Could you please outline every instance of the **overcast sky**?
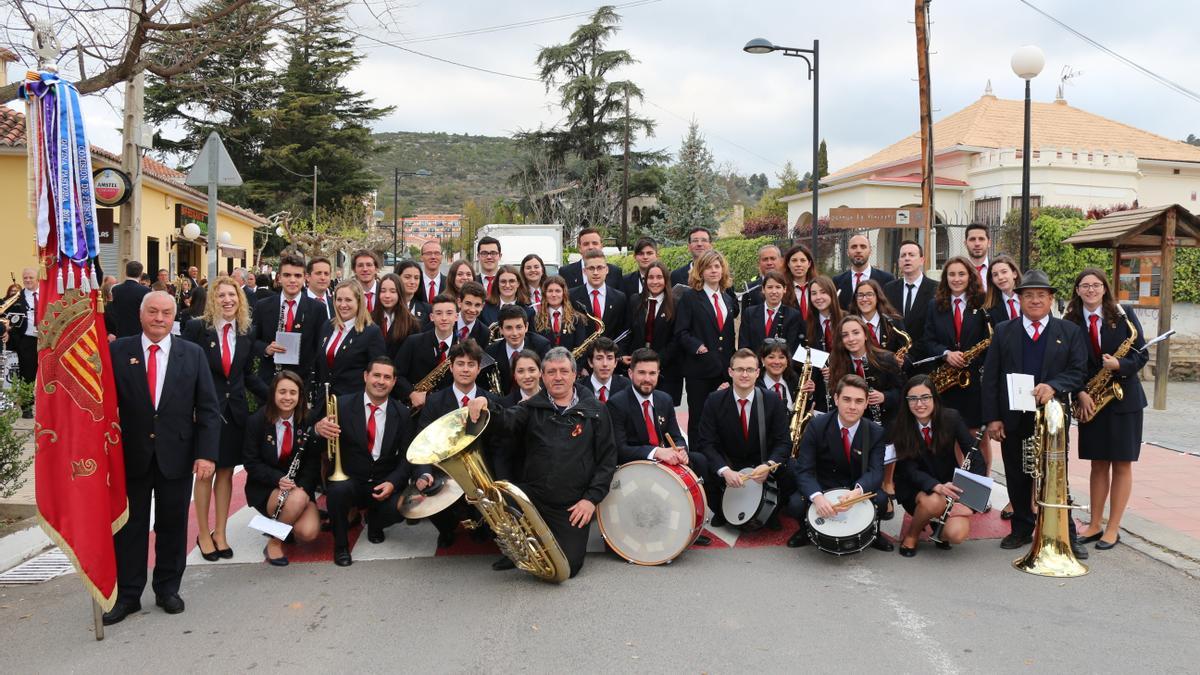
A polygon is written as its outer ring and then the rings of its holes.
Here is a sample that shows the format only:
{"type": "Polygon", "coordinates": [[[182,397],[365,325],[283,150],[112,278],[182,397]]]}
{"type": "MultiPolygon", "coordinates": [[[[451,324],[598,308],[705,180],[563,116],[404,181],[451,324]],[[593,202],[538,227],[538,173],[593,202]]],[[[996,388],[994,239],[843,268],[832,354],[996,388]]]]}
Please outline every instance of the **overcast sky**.
{"type": "MultiPolygon", "coordinates": [[[[629,50],[640,62],[617,75],[639,83],[647,97],[640,113],[658,121],[657,135],[639,145],[674,151],[694,116],[718,161],[732,163],[741,173],[764,172],[773,177],[790,158],[802,173],[810,167],[812,90],[802,61],[775,54],[753,57],[740,49],[748,39],[760,36],[785,45],[810,48],[813,37],[821,40],[821,135],[828,141],[831,171],[846,166],[918,129],[915,41],[912,0],[854,0],[834,3],[808,0],[662,0],[619,9],[623,26],[609,46],[629,50]]],[[[1064,66],[1081,73],[1065,87],[1069,104],[1175,139],[1200,131],[1200,104],[1153,81],[1055,25],[1018,0],[940,0],[932,4],[932,86],[935,120],[962,108],[979,98],[989,78],[997,97],[1021,98],[1022,82],[1010,71],[1009,58],[1018,45],[1037,44],[1045,51],[1047,64],[1033,84],[1035,100],[1051,101],[1064,66]]],[[[357,45],[367,55],[348,83],[397,110],[377,125],[379,131],[430,131],[498,135],[558,122],[562,113],[540,83],[490,74],[438,62],[359,38],[357,45]]],[[[508,30],[422,42],[428,36],[547,18],[596,8],[594,0],[527,0],[520,2],[425,0],[395,8],[392,29],[385,29],[359,6],[353,14],[361,32],[439,57],[530,78],[539,47],[565,42],[581,17],[508,30]]],[[[1154,0],[1133,3],[1110,0],[1031,0],[1035,5],[1115,51],[1192,90],[1200,90],[1194,47],[1200,3],[1154,0]]],[[[93,102],[89,122],[95,143],[117,150],[119,117],[110,106],[93,102]]]]}

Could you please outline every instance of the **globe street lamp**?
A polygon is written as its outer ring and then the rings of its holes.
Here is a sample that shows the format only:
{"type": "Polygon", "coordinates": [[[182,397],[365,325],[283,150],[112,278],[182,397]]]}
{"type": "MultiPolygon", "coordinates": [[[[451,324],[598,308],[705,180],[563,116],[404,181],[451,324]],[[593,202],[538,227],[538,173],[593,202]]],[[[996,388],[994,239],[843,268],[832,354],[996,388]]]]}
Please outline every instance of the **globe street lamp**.
{"type": "Polygon", "coordinates": [[[808,75],[813,84],[812,145],[812,253],[815,265],[818,255],[818,225],[819,169],[818,165],[819,159],[819,40],[814,39],[812,49],[807,49],[779,46],[763,38],[756,38],[747,42],[743,48],[745,52],[752,54],[764,54],[779,51],[784,55],[803,59],[808,67],[808,75]]]}
{"type": "Polygon", "coordinates": [[[1022,177],[1021,236],[1021,270],[1029,269],[1030,245],[1030,197],[1031,125],[1031,94],[1030,81],[1042,71],[1045,61],[1043,51],[1036,46],[1028,45],[1019,48],[1011,57],[1011,66],[1014,73],[1025,81],[1022,177]]]}

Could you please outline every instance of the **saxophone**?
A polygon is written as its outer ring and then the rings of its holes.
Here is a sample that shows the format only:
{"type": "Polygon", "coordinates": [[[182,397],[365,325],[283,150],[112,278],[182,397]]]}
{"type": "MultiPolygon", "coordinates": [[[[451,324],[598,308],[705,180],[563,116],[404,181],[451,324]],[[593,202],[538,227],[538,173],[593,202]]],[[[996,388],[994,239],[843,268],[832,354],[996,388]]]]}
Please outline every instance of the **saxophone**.
{"type": "Polygon", "coordinates": [[[806,349],[806,358],[799,379],[795,404],[789,425],[789,430],[792,443],[791,458],[798,457],[804,430],[808,423],[814,415],[814,411],[808,399],[810,395],[802,390],[811,379],[812,364],[811,359],[811,349],[806,349]]]}
{"type": "Polygon", "coordinates": [[[1034,478],[1033,499],[1037,508],[1037,517],[1031,549],[1025,556],[1012,562],[1016,569],[1041,576],[1058,577],[1074,577],[1087,574],[1088,568],[1077,560],[1072,550],[1069,535],[1070,510],[1075,507],[1069,503],[1067,472],[1067,437],[1070,421],[1062,403],[1052,399],[1036,411],[1034,435],[1024,442],[1022,450],[1023,470],[1034,478]]]}
{"type": "Polygon", "coordinates": [[[437,385],[447,372],[451,364],[450,358],[446,358],[440,363],[436,365],[427,375],[414,385],[413,391],[422,392],[429,392],[434,390],[437,385]]]}
{"type": "Polygon", "coordinates": [[[602,320],[588,313],[584,314],[596,324],[596,330],[572,351],[572,357],[578,359],[584,356],[598,338],[602,336],[605,329],[605,326],[602,320]]]}
{"type": "Polygon", "coordinates": [[[978,343],[962,353],[966,365],[962,368],[956,368],[947,364],[942,364],[929,375],[939,394],[944,393],[954,387],[966,388],[970,385],[971,379],[970,367],[972,362],[986,351],[992,341],[993,331],[991,323],[987,321],[988,337],[978,343]]]}
{"type": "MultiPolygon", "coordinates": [[[[1085,418],[1083,414],[1078,415],[1078,421],[1082,424],[1091,421],[1103,408],[1114,400],[1122,400],[1124,393],[1120,384],[1114,380],[1114,372],[1103,367],[1087,382],[1084,390],[1093,399],[1094,405],[1092,413],[1085,418]]],[[[1127,317],[1123,315],[1129,330],[1129,336],[1112,355],[1116,358],[1121,358],[1127,355],[1134,345],[1139,336],[1135,326],[1127,317]]]]}
{"type": "Polygon", "coordinates": [[[902,368],[907,354],[911,349],[913,342],[911,337],[908,333],[897,328],[893,323],[889,322],[890,329],[900,336],[906,343],[896,351],[894,355],[897,361],[897,366],[902,368]]]}

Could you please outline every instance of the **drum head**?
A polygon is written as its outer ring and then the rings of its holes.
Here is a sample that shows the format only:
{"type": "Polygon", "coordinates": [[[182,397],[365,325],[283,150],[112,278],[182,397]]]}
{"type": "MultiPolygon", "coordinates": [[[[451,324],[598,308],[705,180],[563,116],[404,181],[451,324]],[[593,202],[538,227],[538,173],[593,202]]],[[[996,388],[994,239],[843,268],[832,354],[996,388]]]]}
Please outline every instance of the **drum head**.
{"type": "Polygon", "coordinates": [[[632,562],[645,565],[657,565],[674,559],[694,541],[696,508],[690,491],[676,474],[650,461],[638,461],[624,464],[616,470],[610,491],[598,508],[598,522],[607,543],[622,557],[632,562]]]}
{"type": "Polygon", "coordinates": [[[722,512],[728,523],[735,526],[740,526],[748,522],[756,515],[762,501],[763,491],[763,485],[751,480],[746,480],[742,488],[734,488],[726,487],[722,500],[722,512]]]}
{"type": "MultiPolygon", "coordinates": [[[[810,505],[808,512],[808,520],[810,527],[818,533],[832,537],[847,537],[857,535],[872,525],[875,515],[874,507],[868,500],[856,504],[846,511],[840,512],[832,518],[825,518],[819,515],[814,505],[810,505]]],[[[852,491],[845,489],[834,489],[824,493],[825,497],[832,503],[836,504],[840,499],[852,491]]]]}

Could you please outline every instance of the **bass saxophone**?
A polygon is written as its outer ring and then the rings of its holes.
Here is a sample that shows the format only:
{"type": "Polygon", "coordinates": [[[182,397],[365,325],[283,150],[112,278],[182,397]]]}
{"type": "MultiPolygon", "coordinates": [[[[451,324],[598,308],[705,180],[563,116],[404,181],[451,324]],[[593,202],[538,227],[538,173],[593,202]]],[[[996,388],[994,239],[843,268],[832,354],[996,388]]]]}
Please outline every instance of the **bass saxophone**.
{"type": "MultiPolygon", "coordinates": [[[[1086,416],[1080,414],[1077,419],[1081,424],[1089,422],[1106,406],[1114,400],[1122,400],[1124,393],[1120,384],[1114,380],[1114,372],[1103,367],[1086,383],[1085,391],[1093,400],[1094,406],[1091,414],[1086,416]]],[[[1128,354],[1133,347],[1139,336],[1136,326],[1123,314],[1129,331],[1129,336],[1112,355],[1116,358],[1122,358],[1128,354]]]]}
{"type": "MultiPolygon", "coordinates": [[[[343,472],[340,449],[340,437],[327,440],[328,455],[333,462],[333,470],[327,480],[333,482],[345,481],[349,479],[348,475],[343,472]]],[[[326,402],[326,416],[333,424],[338,424],[337,398],[335,394],[331,393],[328,382],[325,386],[326,402]]]]}
{"type": "Polygon", "coordinates": [[[1088,568],[1077,560],[1073,552],[1069,535],[1070,510],[1075,507],[1069,503],[1067,468],[1067,438],[1069,422],[1065,408],[1057,399],[1052,399],[1036,410],[1033,436],[1025,440],[1022,450],[1023,470],[1034,478],[1033,498],[1037,509],[1037,518],[1030,551],[1025,556],[1014,561],[1013,565],[1016,569],[1036,575],[1062,578],[1081,576],[1088,572],[1088,568]]]}
{"type": "Polygon", "coordinates": [[[414,464],[434,464],[444,471],[462,487],[466,501],[481,511],[481,521],[465,521],[464,526],[473,529],[486,522],[495,535],[498,547],[519,568],[545,581],[560,583],[569,577],[569,565],[559,544],[531,501],[520,488],[507,482],[493,480],[482,456],[480,438],[491,417],[485,410],[478,422],[470,422],[468,408],[459,408],[434,421],[414,439],[407,452],[407,460],[414,464]]]}
{"type": "Polygon", "coordinates": [[[809,401],[809,394],[803,390],[805,385],[811,380],[812,372],[811,349],[806,349],[806,359],[801,371],[797,389],[797,395],[789,425],[789,429],[792,446],[791,458],[796,458],[799,454],[803,432],[808,423],[814,415],[814,408],[809,401]]]}
{"type": "Polygon", "coordinates": [[[971,379],[970,367],[972,362],[983,354],[987,349],[992,341],[993,331],[991,323],[987,321],[988,337],[978,343],[962,353],[965,364],[963,368],[956,368],[945,362],[931,373],[930,378],[939,394],[944,393],[953,387],[966,388],[970,385],[971,379]]]}

